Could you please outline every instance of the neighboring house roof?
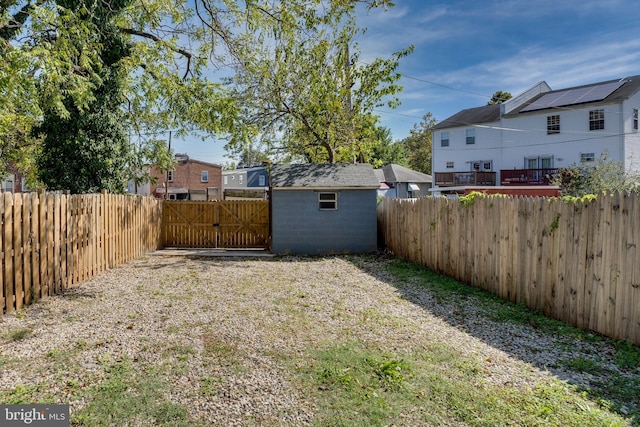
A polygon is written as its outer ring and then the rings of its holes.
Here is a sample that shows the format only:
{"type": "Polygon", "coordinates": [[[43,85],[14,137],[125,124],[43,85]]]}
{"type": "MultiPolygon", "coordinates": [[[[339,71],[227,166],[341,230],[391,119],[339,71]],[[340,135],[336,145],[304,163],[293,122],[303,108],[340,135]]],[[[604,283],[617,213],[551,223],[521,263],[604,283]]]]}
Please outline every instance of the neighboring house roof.
{"type": "Polygon", "coordinates": [[[322,188],[350,188],[373,189],[379,188],[379,182],[370,164],[280,164],[271,166],[271,188],[303,188],[307,189],[322,188]]]}
{"type": "Polygon", "coordinates": [[[397,164],[389,164],[380,169],[376,169],[376,174],[380,182],[391,183],[432,183],[432,176],[424,173],[413,170],[397,164]]]}
{"type": "Polygon", "coordinates": [[[174,161],[179,164],[194,163],[210,167],[223,169],[222,168],[222,166],[218,164],[211,163],[198,160],[190,158],[179,160],[177,157],[174,161]]]}
{"type": "MultiPolygon", "coordinates": [[[[556,90],[542,90],[522,104],[502,116],[508,118],[515,117],[522,113],[535,113],[550,109],[580,107],[589,104],[606,104],[622,102],[640,90],[640,75],[556,90]]],[[[431,130],[438,130],[494,122],[499,120],[501,116],[501,104],[466,109],[461,111],[433,126],[431,130]]],[[[540,82],[537,86],[548,88],[545,82],[540,82]]]]}
{"type": "Polygon", "coordinates": [[[500,105],[498,104],[492,105],[466,109],[459,112],[435,125],[432,129],[436,130],[441,129],[460,127],[475,124],[489,123],[497,121],[500,119],[500,105]]]}
{"type": "Polygon", "coordinates": [[[531,112],[538,112],[543,110],[554,109],[560,107],[564,108],[581,107],[587,104],[605,104],[622,102],[640,90],[640,75],[618,79],[544,92],[532,98],[527,102],[523,103],[520,107],[510,112],[504,117],[512,117],[516,116],[520,113],[531,112]]]}

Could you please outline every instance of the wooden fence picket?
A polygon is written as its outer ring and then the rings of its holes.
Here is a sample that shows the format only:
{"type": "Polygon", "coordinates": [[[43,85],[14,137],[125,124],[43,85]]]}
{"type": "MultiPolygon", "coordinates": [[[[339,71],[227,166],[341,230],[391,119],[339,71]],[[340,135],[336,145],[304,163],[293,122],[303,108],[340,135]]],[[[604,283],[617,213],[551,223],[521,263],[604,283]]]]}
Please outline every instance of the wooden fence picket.
{"type": "Polygon", "coordinates": [[[105,193],[97,195],[73,195],[40,192],[19,194],[0,193],[0,300],[4,313],[10,313],[45,297],[59,293],[65,289],[91,277],[106,269],[161,247],[160,236],[162,203],[154,199],[135,196],[116,196],[105,193]]]}
{"type": "Polygon", "coordinates": [[[432,198],[413,200],[383,199],[378,207],[379,228],[387,248],[397,255],[473,286],[479,287],[516,303],[521,303],[550,316],[579,327],[640,345],[640,272],[640,194],[601,194],[593,201],[564,202],[557,199],[525,197],[477,197],[472,204],[464,206],[456,199],[432,198]]]}

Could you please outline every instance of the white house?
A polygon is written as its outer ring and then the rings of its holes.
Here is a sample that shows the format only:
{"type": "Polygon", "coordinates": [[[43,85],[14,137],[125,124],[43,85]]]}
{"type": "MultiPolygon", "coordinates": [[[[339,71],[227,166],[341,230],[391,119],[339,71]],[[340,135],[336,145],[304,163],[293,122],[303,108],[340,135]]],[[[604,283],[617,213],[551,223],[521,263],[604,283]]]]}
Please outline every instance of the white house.
{"type": "Polygon", "coordinates": [[[638,130],[638,111],[640,107],[640,75],[552,91],[546,82],[542,82],[502,104],[465,109],[432,127],[434,188],[471,185],[543,185],[548,183],[548,177],[559,168],[582,162],[592,162],[606,152],[609,159],[620,163],[633,172],[640,172],[640,134],[638,130]]]}

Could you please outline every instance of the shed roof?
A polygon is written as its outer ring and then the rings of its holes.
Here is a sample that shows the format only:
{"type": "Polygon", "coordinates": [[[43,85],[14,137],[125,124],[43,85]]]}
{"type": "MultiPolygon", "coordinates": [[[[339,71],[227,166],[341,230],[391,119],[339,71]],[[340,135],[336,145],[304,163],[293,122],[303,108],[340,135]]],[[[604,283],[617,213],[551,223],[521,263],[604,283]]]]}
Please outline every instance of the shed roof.
{"type": "Polygon", "coordinates": [[[404,183],[432,183],[432,176],[424,173],[413,170],[397,164],[389,164],[380,169],[376,169],[376,173],[380,181],[380,182],[393,183],[403,182],[404,183]]]}
{"type": "Polygon", "coordinates": [[[271,179],[271,187],[275,189],[280,188],[349,188],[376,189],[380,186],[371,164],[278,164],[271,167],[270,175],[271,179]]]}

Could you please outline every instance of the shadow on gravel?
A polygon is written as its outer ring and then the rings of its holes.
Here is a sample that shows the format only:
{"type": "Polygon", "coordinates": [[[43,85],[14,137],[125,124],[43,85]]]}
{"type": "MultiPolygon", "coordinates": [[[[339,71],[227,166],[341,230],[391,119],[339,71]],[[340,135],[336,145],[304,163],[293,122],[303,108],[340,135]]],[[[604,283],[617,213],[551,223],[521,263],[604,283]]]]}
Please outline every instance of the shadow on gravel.
{"type": "Polygon", "coordinates": [[[640,350],[632,345],[591,333],[579,330],[569,325],[546,317],[525,307],[501,299],[480,289],[465,285],[455,280],[438,274],[426,268],[384,253],[374,255],[352,256],[346,257],[350,262],[373,277],[396,288],[403,298],[460,330],[518,359],[550,373],[596,399],[603,399],[613,404],[610,409],[631,420],[634,425],[640,425],[640,350]]]}

